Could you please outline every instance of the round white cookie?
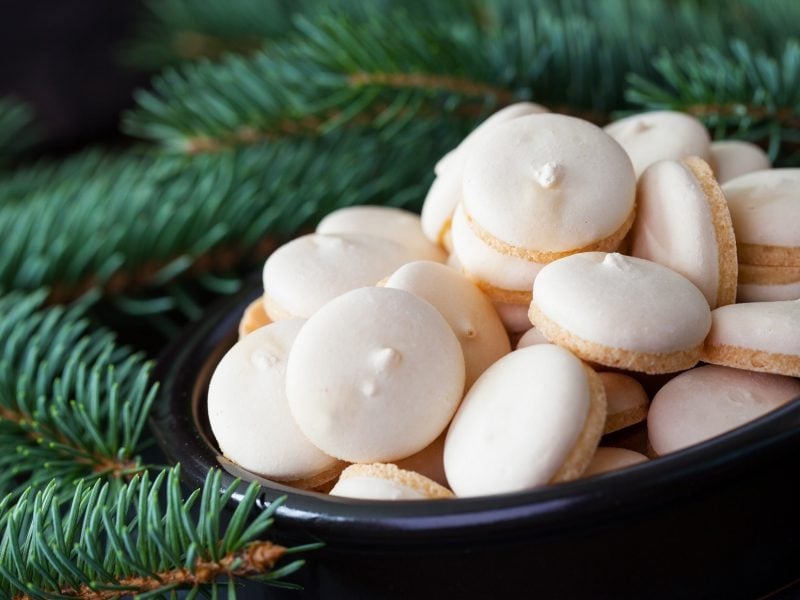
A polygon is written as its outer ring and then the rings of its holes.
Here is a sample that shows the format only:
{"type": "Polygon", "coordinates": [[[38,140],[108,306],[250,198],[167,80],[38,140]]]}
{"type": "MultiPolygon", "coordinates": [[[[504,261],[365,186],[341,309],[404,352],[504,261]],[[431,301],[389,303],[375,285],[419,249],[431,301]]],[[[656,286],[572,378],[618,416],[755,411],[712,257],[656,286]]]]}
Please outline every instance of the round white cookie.
{"type": "Polygon", "coordinates": [[[346,292],[360,287],[373,285],[407,262],[414,260],[413,254],[403,245],[370,235],[358,234],[310,234],[295,239],[277,249],[267,260],[263,268],[264,300],[264,309],[272,320],[294,317],[307,318],[327,302],[346,292]]]}
{"type": "Polygon", "coordinates": [[[529,304],[519,304],[499,302],[493,302],[494,307],[509,334],[518,334],[526,331],[531,328],[531,323],[528,316],[529,304]]]}
{"type": "Polygon", "coordinates": [[[350,462],[390,462],[410,456],[428,446],[446,427],[461,400],[465,378],[464,358],[459,341],[442,315],[430,304],[403,290],[380,287],[353,290],[331,301],[310,318],[298,336],[288,359],[286,387],[291,412],[302,432],[324,452],[350,462]]]}
{"type": "Polygon", "coordinates": [[[540,114],[521,117],[494,127],[481,140],[481,146],[470,151],[464,170],[463,205],[470,224],[487,243],[496,244],[501,251],[539,262],[553,260],[536,258],[540,254],[573,252],[598,243],[612,243],[615,248],[630,226],[635,197],[635,176],[628,156],[616,141],[593,124],[576,118],[553,114],[540,114]]]}
{"type": "Polygon", "coordinates": [[[517,343],[516,348],[518,350],[529,346],[547,343],[549,343],[549,341],[539,330],[534,327],[530,327],[520,338],[517,343]]]}
{"type": "Polygon", "coordinates": [[[471,282],[451,268],[434,262],[419,261],[403,265],[384,282],[385,287],[405,290],[430,303],[442,314],[457,336],[464,354],[466,369],[466,390],[486,368],[511,350],[509,340],[502,322],[487,297],[471,282]]]}
{"type": "Polygon", "coordinates": [[[800,381],[793,378],[777,375],[753,372],[713,365],[709,365],[687,371],[670,380],[654,397],[647,420],[650,445],[658,455],[667,454],[707,440],[734,429],[777,408],[800,395],[800,381]]]}
{"type": "Polygon", "coordinates": [[[697,156],[708,162],[710,158],[710,137],[705,127],[699,120],[685,113],[670,111],[654,111],[630,116],[611,123],[603,129],[623,146],[633,164],[637,178],[653,163],[664,159],[679,160],[688,156],[697,156]]]}
{"type": "Polygon", "coordinates": [[[208,414],[211,427],[224,456],[253,473],[279,481],[292,481],[310,478],[335,467],[339,461],[321,451],[305,437],[297,426],[289,411],[284,384],[287,355],[304,321],[299,319],[289,319],[267,325],[254,331],[239,341],[225,354],[213,373],[208,390],[208,414]]]}
{"type": "Polygon", "coordinates": [[[445,252],[426,238],[423,232],[419,215],[396,207],[362,205],[342,208],[330,213],[321,220],[316,229],[317,234],[362,234],[371,235],[395,242],[406,247],[417,260],[428,260],[445,263],[447,257],[445,252]]]}
{"type": "Polygon", "coordinates": [[[454,493],[444,487],[420,474],[412,471],[401,469],[392,464],[357,464],[349,466],[342,472],[336,485],[331,489],[330,495],[337,496],[375,500],[414,500],[452,498],[454,493]]]}
{"type": "Polygon", "coordinates": [[[605,398],[597,376],[567,350],[551,344],[543,344],[512,352],[495,363],[478,379],[464,399],[449,429],[445,443],[444,462],[448,481],[457,496],[486,495],[523,490],[578,477],[591,459],[601,434],[605,417],[605,398]]]}
{"type": "Polygon", "coordinates": [[[539,273],[534,284],[530,315],[531,322],[550,340],[568,348],[584,359],[608,366],[650,373],[664,373],[687,369],[697,363],[705,337],[711,326],[710,307],[698,288],[683,276],[657,263],[615,253],[592,252],[573,255],[549,264],[539,273]]]}
{"type": "Polygon", "coordinates": [[[607,401],[607,417],[604,434],[611,433],[646,420],[649,399],[642,385],[635,379],[622,373],[610,372],[602,372],[597,375],[602,381],[607,401]]]}
{"type": "Polygon", "coordinates": [[[740,176],[751,172],[770,169],[771,165],[768,155],[758,146],[750,142],[738,140],[713,141],[710,146],[711,164],[714,170],[717,181],[721,184],[740,176]]]}

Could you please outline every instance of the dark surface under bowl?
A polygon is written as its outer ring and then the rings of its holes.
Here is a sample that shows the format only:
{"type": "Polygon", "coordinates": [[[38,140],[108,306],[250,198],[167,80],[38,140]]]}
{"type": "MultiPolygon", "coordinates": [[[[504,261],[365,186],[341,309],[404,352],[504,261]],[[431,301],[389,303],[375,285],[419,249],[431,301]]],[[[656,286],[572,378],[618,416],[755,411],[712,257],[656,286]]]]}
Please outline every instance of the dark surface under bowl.
{"type": "Polygon", "coordinates": [[[285,495],[286,501],[278,510],[274,534],[281,542],[324,540],[326,547],[310,556],[302,578],[307,591],[296,597],[389,598],[434,598],[512,597],[551,598],[758,598],[800,578],[800,489],[795,485],[800,459],[800,401],[795,401],[740,429],[683,451],[615,473],[527,492],[449,501],[359,501],[294,490],[242,472],[219,455],[206,415],[206,388],[215,364],[235,340],[237,323],[246,305],[260,293],[255,286],[220,305],[165,351],[159,363],[160,396],[151,422],[156,438],[169,460],[181,463],[186,483],[198,486],[210,468],[224,466],[224,485],[230,485],[236,473],[262,483],[261,506],[285,495]]]}

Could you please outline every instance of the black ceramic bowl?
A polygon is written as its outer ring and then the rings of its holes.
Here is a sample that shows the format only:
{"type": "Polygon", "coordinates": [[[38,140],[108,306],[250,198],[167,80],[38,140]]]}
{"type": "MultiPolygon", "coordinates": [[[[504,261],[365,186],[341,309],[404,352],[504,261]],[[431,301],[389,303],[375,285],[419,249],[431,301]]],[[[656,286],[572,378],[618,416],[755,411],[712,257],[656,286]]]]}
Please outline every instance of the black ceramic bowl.
{"type": "MultiPolygon", "coordinates": [[[[296,490],[237,471],[239,475],[258,480],[264,488],[259,500],[264,506],[283,494],[288,497],[277,513],[276,532],[294,539],[321,539],[327,546],[312,556],[304,578],[308,597],[421,598],[509,597],[548,598],[756,598],[800,579],[800,492],[795,484],[800,462],[800,399],[744,427],[694,447],[620,472],[527,492],[449,501],[357,501],[296,490]]],[[[254,287],[214,309],[163,354],[159,367],[162,385],[152,424],[158,442],[170,460],[181,463],[187,483],[198,485],[211,467],[224,466],[226,485],[233,481],[237,468],[220,456],[206,417],[206,389],[212,370],[223,353],[234,343],[240,314],[260,290],[254,287]]]]}

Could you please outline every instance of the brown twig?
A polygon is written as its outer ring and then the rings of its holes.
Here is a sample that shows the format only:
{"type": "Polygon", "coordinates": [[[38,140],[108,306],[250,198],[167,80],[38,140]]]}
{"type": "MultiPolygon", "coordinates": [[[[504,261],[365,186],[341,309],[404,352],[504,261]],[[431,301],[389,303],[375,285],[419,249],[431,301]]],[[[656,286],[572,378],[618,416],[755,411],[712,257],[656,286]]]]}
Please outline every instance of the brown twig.
{"type": "Polygon", "coordinates": [[[515,97],[509,90],[489,84],[452,76],[420,73],[372,73],[360,72],[349,75],[348,81],[351,86],[383,85],[398,88],[410,88],[447,91],[459,93],[471,96],[494,96],[501,105],[509,104],[514,101],[515,97]]]}
{"type": "MultiPolygon", "coordinates": [[[[285,553],[286,549],[267,541],[257,541],[246,546],[242,551],[228,554],[217,561],[198,560],[193,571],[183,568],[178,568],[158,573],[158,577],[133,577],[121,579],[113,584],[131,589],[127,591],[94,589],[84,584],[77,588],[69,587],[53,591],[59,594],[83,600],[111,600],[122,596],[149,592],[170,585],[186,588],[213,583],[222,578],[236,578],[267,574],[285,553]]],[[[16,595],[14,600],[31,600],[31,597],[25,594],[16,595]]]]}

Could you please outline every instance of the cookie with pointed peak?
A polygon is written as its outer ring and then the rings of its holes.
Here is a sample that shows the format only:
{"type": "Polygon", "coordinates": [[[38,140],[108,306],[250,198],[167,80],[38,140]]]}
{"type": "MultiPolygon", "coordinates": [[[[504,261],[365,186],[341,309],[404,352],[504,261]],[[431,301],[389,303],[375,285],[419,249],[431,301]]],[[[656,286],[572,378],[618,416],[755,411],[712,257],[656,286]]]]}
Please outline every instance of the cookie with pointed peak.
{"type": "Polygon", "coordinates": [[[466,158],[472,149],[480,147],[483,136],[494,127],[502,123],[524,116],[549,112],[544,106],[528,102],[519,102],[506,107],[494,113],[469,134],[458,146],[443,157],[434,167],[436,177],[425,199],[421,215],[423,229],[428,239],[449,250],[449,230],[454,209],[461,202],[463,173],[466,158]]]}
{"type": "Polygon", "coordinates": [[[422,230],[420,216],[414,213],[394,207],[362,205],[342,208],[328,214],[317,224],[316,233],[321,234],[366,234],[389,240],[406,247],[416,260],[428,260],[445,263],[447,257],[445,252],[438,246],[426,238],[422,230]]]}
{"type": "Polygon", "coordinates": [[[712,328],[706,340],[702,358],[705,362],[754,371],[800,377],[800,300],[789,301],[757,302],[722,307],[712,312],[712,328]]]}
{"type": "Polygon", "coordinates": [[[442,314],[457,336],[464,354],[466,373],[465,390],[469,388],[482,372],[498,359],[511,351],[509,340],[502,322],[487,297],[470,281],[450,267],[429,261],[416,261],[402,266],[384,281],[385,287],[405,290],[430,303],[442,314]]]}
{"type": "Polygon", "coordinates": [[[291,412],[301,431],[323,452],[349,462],[393,462],[418,452],[433,442],[447,426],[462,398],[465,379],[464,355],[456,335],[441,313],[429,303],[406,291],[385,287],[367,287],[351,291],[329,302],[311,317],[297,336],[288,358],[286,373],[286,392],[291,412]]]}
{"type": "Polygon", "coordinates": [[[701,290],[712,309],[735,302],[738,272],[736,241],[728,205],[707,163],[698,157],[689,157],[678,161],[666,160],[656,162],[646,169],[639,179],[637,187],[637,214],[631,233],[631,255],[659,263],[683,275],[701,290]]]}
{"type": "Polygon", "coordinates": [[[374,464],[357,464],[347,467],[341,474],[337,483],[330,491],[330,495],[345,497],[375,500],[414,500],[451,498],[455,495],[448,489],[428,478],[416,472],[401,469],[392,464],[372,463],[374,464]]]}
{"type": "Polygon", "coordinates": [[[208,393],[208,414],[211,428],[224,456],[249,471],[267,478],[305,489],[310,489],[336,478],[345,464],[318,449],[298,428],[289,410],[284,383],[288,353],[305,321],[298,319],[289,319],[267,325],[245,336],[225,354],[217,366],[211,378],[208,393]]]}
{"type": "Polygon", "coordinates": [[[772,168],[768,155],[758,146],[750,142],[739,140],[723,140],[710,143],[710,162],[717,180],[721,184],[748,173],[772,168]]]}
{"type": "Polygon", "coordinates": [[[673,372],[688,369],[698,362],[706,335],[711,327],[711,313],[707,301],[699,289],[682,275],[654,262],[613,253],[592,252],[573,255],[551,263],[542,269],[535,281],[529,315],[531,322],[551,341],[567,348],[583,359],[607,366],[652,374],[673,372]]]}
{"type": "Polygon", "coordinates": [[[263,298],[259,297],[248,305],[244,312],[239,324],[238,333],[240,339],[252,332],[272,322],[265,312],[263,302],[263,298]]]}
{"type": "Polygon", "coordinates": [[[601,436],[606,416],[606,402],[602,384],[595,373],[567,350],[551,344],[542,344],[521,349],[506,355],[484,372],[465,397],[447,433],[444,455],[445,472],[452,490],[459,496],[485,495],[524,490],[579,477],[590,462],[601,436]]]}
{"type": "Polygon", "coordinates": [[[696,156],[706,161],[710,160],[710,136],[704,125],[697,119],[687,114],[674,111],[654,111],[634,115],[618,120],[606,126],[603,130],[620,143],[632,161],[637,179],[651,165],[661,160],[679,160],[689,156],[696,156]]]}
{"type": "Polygon", "coordinates": [[[634,217],[635,177],[630,160],[621,146],[601,129],[586,121],[562,115],[542,114],[522,117],[500,125],[487,132],[480,146],[468,155],[464,171],[462,204],[466,221],[478,237],[498,252],[534,263],[546,263],[577,252],[616,249],[630,228],[634,217]]]}
{"type": "Polygon", "coordinates": [[[402,265],[415,259],[415,254],[402,244],[370,235],[358,234],[309,234],[295,239],[282,246],[270,255],[263,268],[264,308],[267,315],[273,321],[286,318],[308,318],[329,301],[348,291],[365,286],[372,286],[402,265]]]}

